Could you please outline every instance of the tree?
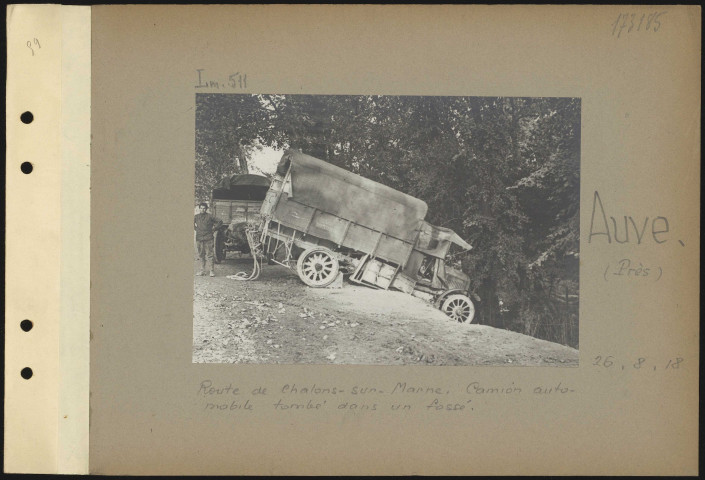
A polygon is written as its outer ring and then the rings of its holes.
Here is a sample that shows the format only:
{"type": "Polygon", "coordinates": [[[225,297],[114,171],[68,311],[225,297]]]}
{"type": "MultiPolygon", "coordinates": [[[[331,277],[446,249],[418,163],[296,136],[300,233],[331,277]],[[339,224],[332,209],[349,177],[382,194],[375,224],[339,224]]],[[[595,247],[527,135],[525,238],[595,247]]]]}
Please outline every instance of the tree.
{"type": "Polygon", "coordinates": [[[256,97],[246,95],[197,94],[196,99],[196,197],[198,201],[207,200],[214,185],[223,178],[235,174],[249,172],[247,161],[252,151],[258,147],[258,140],[261,135],[261,125],[266,125],[268,121],[267,117],[256,97]]]}

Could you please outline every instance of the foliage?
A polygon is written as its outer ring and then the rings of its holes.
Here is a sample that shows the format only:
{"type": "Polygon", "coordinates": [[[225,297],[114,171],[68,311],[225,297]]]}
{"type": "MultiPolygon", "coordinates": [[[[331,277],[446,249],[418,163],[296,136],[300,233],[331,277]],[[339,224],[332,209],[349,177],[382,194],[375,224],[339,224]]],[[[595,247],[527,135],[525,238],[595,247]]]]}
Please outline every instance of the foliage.
{"type": "Polygon", "coordinates": [[[452,228],[473,245],[473,250],[462,259],[462,266],[471,278],[473,291],[481,298],[477,321],[577,346],[577,315],[579,231],[580,99],[568,98],[434,97],[412,96],[341,96],[198,94],[197,99],[196,171],[196,198],[206,198],[209,187],[225,175],[247,171],[247,159],[253,150],[265,146],[297,149],[417,197],[429,204],[429,222],[452,228]]]}

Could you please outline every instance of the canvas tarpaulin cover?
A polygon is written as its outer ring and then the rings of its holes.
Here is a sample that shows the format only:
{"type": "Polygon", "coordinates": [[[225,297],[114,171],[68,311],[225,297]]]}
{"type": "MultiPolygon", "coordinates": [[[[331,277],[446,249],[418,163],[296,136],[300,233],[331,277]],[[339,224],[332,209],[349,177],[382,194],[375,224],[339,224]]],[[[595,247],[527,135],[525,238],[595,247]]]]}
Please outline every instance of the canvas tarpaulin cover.
{"type": "Polygon", "coordinates": [[[295,201],[383,233],[406,242],[414,243],[427,211],[427,204],[421,200],[318,159],[295,151],[286,151],[280,162],[277,173],[281,174],[291,167],[291,198],[295,201]]]}
{"type": "Polygon", "coordinates": [[[213,190],[212,195],[213,199],[232,200],[263,200],[270,185],[269,179],[261,175],[247,174],[239,174],[224,178],[219,182],[213,190]]]}

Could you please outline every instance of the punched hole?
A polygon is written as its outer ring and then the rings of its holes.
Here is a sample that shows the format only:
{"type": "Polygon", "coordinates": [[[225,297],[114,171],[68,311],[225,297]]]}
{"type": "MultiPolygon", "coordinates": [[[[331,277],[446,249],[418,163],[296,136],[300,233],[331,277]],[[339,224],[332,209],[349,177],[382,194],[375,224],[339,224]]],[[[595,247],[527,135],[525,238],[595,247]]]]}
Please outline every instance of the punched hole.
{"type": "Polygon", "coordinates": [[[21,374],[22,378],[26,379],[30,379],[33,375],[33,372],[31,368],[27,367],[26,367],[21,370],[21,374]]]}
{"type": "Polygon", "coordinates": [[[30,124],[33,120],[34,119],[33,114],[29,111],[25,111],[25,112],[21,114],[20,118],[23,123],[26,124],[30,124]]]}
{"type": "Polygon", "coordinates": [[[26,174],[30,174],[33,170],[33,165],[29,162],[23,162],[21,165],[21,171],[26,174]]]}
{"type": "Polygon", "coordinates": [[[25,319],[20,322],[20,327],[23,331],[28,332],[33,328],[33,323],[31,320],[25,319]]]}

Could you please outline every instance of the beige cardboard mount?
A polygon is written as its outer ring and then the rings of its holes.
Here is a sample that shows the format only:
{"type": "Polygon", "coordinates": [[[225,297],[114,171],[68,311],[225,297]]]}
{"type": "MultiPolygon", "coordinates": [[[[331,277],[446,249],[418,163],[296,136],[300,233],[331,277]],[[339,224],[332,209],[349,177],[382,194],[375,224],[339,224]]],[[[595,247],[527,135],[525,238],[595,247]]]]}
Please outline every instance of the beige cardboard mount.
{"type": "Polygon", "coordinates": [[[604,474],[691,475],[698,474],[700,73],[701,9],[687,6],[118,6],[75,7],[25,5],[8,7],[5,371],[5,471],[116,474],[604,474]],[[200,74],[215,81],[236,72],[247,73],[246,93],[370,94],[580,97],[582,106],[581,177],[580,361],[579,368],[253,365],[192,365],[192,235],[189,223],[193,210],[195,99],[200,74]],[[460,412],[428,410],[414,397],[398,397],[418,409],[349,413],[336,410],[277,412],[270,408],[283,384],[336,385],[345,389],[336,402],[360,401],[349,392],[353,386],[394,386],[397,382],[446,389],[467,400],[471,382],[494,387],[522,386],[522,395],[473,397],[473,409],[460,412]],[[608,217],[666,218],[671,230],[662,244],[647,235],[641,243],[620,244],[589,236],[596,191],[608,217]],[[204,380],[249,391],[268,387],[271,403],[260,399],[255,411],[208,412],[197,392],[204,380]],[[659,282],[604,282],[605,265],[625,258],[657,265],[663,270],[659,282]],[[29,333],[18,327],[24,318],[35,322],[29,333]],[[35,114],[30,125],[19,120],[25,110],[35,114]],[[23,161],[34,164],[30,175],[19,170],[23,161]],[[34,372],[29,380],[19,374],[27,366],[34,372]]]}

